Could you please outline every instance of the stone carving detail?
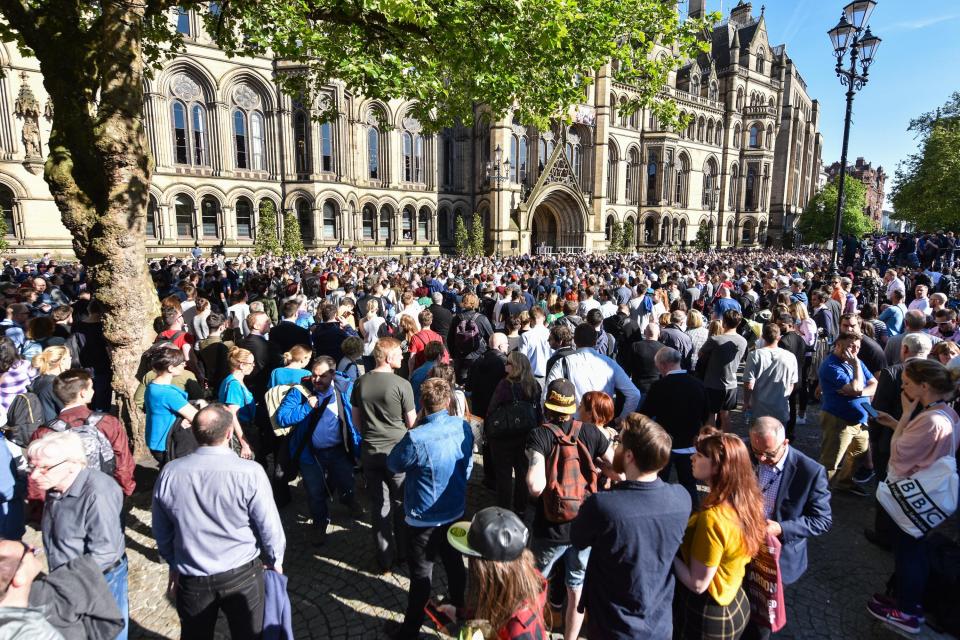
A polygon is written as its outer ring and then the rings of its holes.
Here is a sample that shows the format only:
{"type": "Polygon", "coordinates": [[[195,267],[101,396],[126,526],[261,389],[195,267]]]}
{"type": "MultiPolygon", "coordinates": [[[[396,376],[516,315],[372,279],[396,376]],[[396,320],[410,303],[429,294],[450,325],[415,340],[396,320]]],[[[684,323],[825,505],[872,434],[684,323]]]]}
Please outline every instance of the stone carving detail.
{"type": "Polygon", "coordinates": [[[15,104],[14,113],[24,120],[22,131],[22,139],[25,151],[25,157],[27,168],[33,171],[32,165],[38,165],[41,158],[41,144],[39,121],[41,110],[39,102],[28,85],[26,72],[20,72],[21,86],[15,104]]]}
{"type": "Polygon", "coordinates": [[[180,73],[175,76],[171,85],[171,90],[174,96],[186,102],[198,100],[202,99],[202,93],[198,84],[186,74],[180,73]]]}
{"type": "Polygon", "coordinates": [[[242,108],[248,110],[252,110],[257,109],[260,105],[260,99],[256,92],[247,85],[240,85],[233,91],[233,97],[236,104],[242,108]]]}
{"type": "Polygon", "coordinates": [[[380,121],[377,114],[374,110],[371,109],[367,111],[366,118],[366,123],[371,126],[375,127],[380,125],[380,121]]]}
{"type": "Polygon", "coordinates": [[[513,133],[519,137],[522,137],[526,135],[526,128],[518,124],[514,123],[511,126],[513,133]]]}
{"type": "Polygon", "coordinates": [[[53,107],[52,100],[48,97],[44,107],[44,116],[48,121],[52,120],[53,116],[53,107]]]}
{"type": "Polygon", "coordinates": [[[412,133],[418,133],[422,130],[422,126],[419,121],[415,118],[411,117],[407,117],[403,119],[402,124],[404,129],[412,133]]]}

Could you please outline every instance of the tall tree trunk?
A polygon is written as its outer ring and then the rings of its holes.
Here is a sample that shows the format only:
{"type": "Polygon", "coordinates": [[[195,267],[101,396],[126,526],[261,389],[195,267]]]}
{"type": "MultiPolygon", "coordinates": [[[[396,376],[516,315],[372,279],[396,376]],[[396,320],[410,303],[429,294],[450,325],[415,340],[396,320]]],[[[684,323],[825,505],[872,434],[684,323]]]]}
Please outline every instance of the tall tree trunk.
{"type": "Polygon", "coordinates": [[[64,40],[77,50],[64,50],[61,43],[32,43],[55,110],[45,177],[65,225],[72,235],[75,252],[86,268],[95,298],[105,306],[104,327],[121,420],[129,427],[137,456],[145,452],[144,417],[132,401],[138,384],[135,375],[142,352],[149,344],[152,322],[160,307],[147,267],[145,253],[145,224],[152,165],[142,120],[144,67],[141,52],[143,5],[108,2],[100,5],[102,14],[87,31],[64,40]]]}

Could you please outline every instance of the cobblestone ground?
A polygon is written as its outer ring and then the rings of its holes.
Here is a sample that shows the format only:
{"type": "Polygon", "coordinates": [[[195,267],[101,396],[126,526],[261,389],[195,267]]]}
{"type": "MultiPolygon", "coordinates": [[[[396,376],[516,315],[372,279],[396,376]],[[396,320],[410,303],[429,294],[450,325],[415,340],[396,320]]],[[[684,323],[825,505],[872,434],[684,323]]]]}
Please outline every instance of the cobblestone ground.
{"type": "MultiPolygon", "coordinates": [[[[339,639],[380,638],[383,621],[402,619],[408,582],[403,569],[385,576],[374,573],[375,563],[369,525],[352,521],[342,507],[333,507],[333,524],[325,547],[313,547],[301,489],[294,489],[295,501],[282,512],[288,543],[284,567],[288,576],[296,638],[339,639]]],[[[810,541],[810,567],[802,579],[787,590],[788,625],[777,637],[793,639],[892,639],[899,635],[867,614],[864,603],[869,594],[882,589],[893,567],[892,556],[866,542],[861,532],[872,519],[872,499],[843,494],[833,496],[834,527],[826,536],[810,541]]],[[[175,610],[165,594],[167,568],[159,561],[150,529],[150,488],[156,473],[152,468],[138,468],[138,491],[134,496],[126,530],[130,573],[131,638],[179,638],[179,625],[175,610]]],[[[815,457],[819,446],[816,405],[808,412],[809,425],[799,426],[796,446],[815,457]]],[[[493,503],[493,495],[480,484],[483,470],[478,457],[469,489],[469,512],[493,503]]],[[[925,627],[920,638],[936,639],[947,638],[925,627]]],[[[734,414],[735,429],[744,433],[742,415],[734,414]]],[[[230,637],[222,623],[217,637],[230,637]]],[[[443,570],[438,566],[436,573],[442,590],[443,570]]],[[[29,537],[40,539],[35,531],[29,537]]]]}

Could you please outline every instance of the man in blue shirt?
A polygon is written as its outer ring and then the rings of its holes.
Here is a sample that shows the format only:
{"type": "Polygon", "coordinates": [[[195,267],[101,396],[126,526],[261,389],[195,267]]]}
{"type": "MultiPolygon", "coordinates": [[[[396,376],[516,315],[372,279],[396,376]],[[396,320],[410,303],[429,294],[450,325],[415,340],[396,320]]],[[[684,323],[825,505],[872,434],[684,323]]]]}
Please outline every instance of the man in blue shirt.
{"type": "Polygon", "coordinates": [[[466,572],[461,556],[448,542],[446,532],[449,526],[461,518],[465,510],[466,486],[472,467],[473,437],[470,425],[462,418],[449,415],[447,410],[452,396],[450,385],[443,379],[431,378],[422,385],[421,392],[424,418],[400,440],[388,456],[387,463],[390,472],[406,474],[403,503],[407,528],[408,558],[410,589],[403,624],[389,630],[390,637],[402,639],[416,639],[424,619],[424,608],[430,598],[434,558],[439,554],[447,576],[448,592],[451,604],[461,610],[465,602],[466,572]]]}
{"type": "Polygon", "coordinates": [[[286,543],[284,532],[266,473],[258,463],[240,458],[229,448],[236,419],[224,404],[212,404],[199,411],[194,419],[192,428],[199,446],[196,451],[165,466],[155,483],[152,507],[152,526],[159,554],[170,567],[170,579],[181,624],[181,638],[188,640],[213,638],[220,610],[224,612],[233,639],[252,639],[261,637],[264,615],[264,568],[281,572],[286,543]]]}
{"type": "Polygon", "coordinates": [[[863,407],[874,394],[878,382],[858,357],[861,341],[860,333],[844,332],[837,337],[832,351],[821,364],[818,374],[822,394],[821,403],[821,416],[822,438],[820,463],[824,466],[834,489],[841,489],[865,495],[852,481],[852,475],[860,460],[867,452],[869,444],[867,426],[868,416],[863,407]]]}
{"type": "Polygon", "coordinates": [[[329,521],[327,499],[331,488],[339,489],[341,502],[349,507],[354,516],[362,515],[362,509],[356,500],[353,469],[354,459],[350,449],[352,438],[346,418],[346,409],[334,383],[336,363],[330,356],[319,356],[312,362],[310,383],[302,387],[311,394],[306,395],[297,388],[293,388],[286,394],[277,411],[276,420],[279,426],[296,425],[289,441],[291,457],[300,452],[299,463],[316,533],[314,544],[318,546],[325,543],[329,521]]]}
{"type": "Polygon", "coordinates": [[[725,286],[721,286],[718,293],[718,297],[713,304],[713,319],[722,320],[724,313],[729,310],[735,310],[742,314],[742,309],[740,303],[736,300],[730,297],[730,289],[725,286]]]}
{"type": "Polygon", "coordinates": [[[894,289],[890,294],[891,304],[887,306],[879,316],[878,319],[886,325],[890,337],[900,335],[904,330],[905,317],[907,312],[907,308],[903,303],[904,293],[898,289],[894,289]]]}

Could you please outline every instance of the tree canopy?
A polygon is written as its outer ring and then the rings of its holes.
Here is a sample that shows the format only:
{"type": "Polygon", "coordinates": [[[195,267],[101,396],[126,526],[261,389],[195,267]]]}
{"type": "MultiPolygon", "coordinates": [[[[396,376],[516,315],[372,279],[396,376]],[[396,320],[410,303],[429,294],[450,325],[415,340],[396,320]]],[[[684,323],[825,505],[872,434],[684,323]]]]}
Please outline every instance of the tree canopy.
{"type": "Polygon", "coordinates": [[[911,121],[907,131],[916,132],[921,138],[920,149],[902,162],[895,173],[891,197],[895,210],[894,218],[912,223],[920,230],[937,231],[947,229],[960,230],[960,92],[955,92],[943,107],[933,112],[926,113],[911,121]]]}
{"type": "MultiPolygon", "coordinates": [[[[797,224],[797,230],[803,233],[803,243],[820,243],[832,240],[837,208],[839,178],[829,183],[808,202],[797,224]]],[[[841,224],[841,234],[861,237],[873,230],[873,223],[863,212],[865,204],[866,188],[863,183],[847,175],[845,179],[845,204],[841,224]]]]}

